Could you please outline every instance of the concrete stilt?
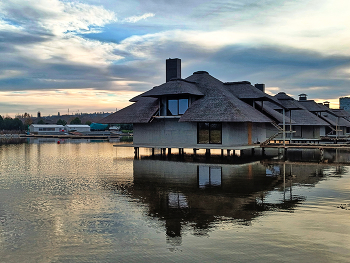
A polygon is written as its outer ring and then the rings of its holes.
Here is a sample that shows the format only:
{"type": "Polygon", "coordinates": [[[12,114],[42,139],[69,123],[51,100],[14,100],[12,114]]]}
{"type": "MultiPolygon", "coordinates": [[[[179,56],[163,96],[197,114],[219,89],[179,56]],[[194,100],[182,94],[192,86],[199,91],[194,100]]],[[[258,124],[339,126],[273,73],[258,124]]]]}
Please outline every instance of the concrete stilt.
{"type": "Polygon", "coordinates": [[[206,149],[206,156],[209,157],[210,157],[211,153],[210,154],[210,149],[206,149]]]}
{"type": "Polygon", "coordinates": [[[135,159],[139,159],[139,147],[134,147],[134,157],[135,159]]]}

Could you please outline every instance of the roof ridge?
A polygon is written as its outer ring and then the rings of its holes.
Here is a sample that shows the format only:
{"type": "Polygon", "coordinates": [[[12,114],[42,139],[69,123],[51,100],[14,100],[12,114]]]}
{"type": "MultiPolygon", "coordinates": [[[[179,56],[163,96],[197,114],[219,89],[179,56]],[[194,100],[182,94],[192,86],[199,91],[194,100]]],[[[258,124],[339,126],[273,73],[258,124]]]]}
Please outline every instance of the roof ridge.
{"type": "Polygon", "coordinates": [[[225,82],[222,84],[227,85],[231,85],[246,84],[250,84],[251,86],[251,82],[247,81],[239,81],[235,82],[225,82]]]}
{"type": "MultiPolygon", "coordinates": [[[[167,82],[172,81],[182,81],[193,84],[197,84],[197,82],[191,81],[185,79],[179,78],[173,78],[171,79],[167,82]]],[[[157,86],[153,86],[156,87],[163,85],[165,83],[162,84],[157,86]]]]}

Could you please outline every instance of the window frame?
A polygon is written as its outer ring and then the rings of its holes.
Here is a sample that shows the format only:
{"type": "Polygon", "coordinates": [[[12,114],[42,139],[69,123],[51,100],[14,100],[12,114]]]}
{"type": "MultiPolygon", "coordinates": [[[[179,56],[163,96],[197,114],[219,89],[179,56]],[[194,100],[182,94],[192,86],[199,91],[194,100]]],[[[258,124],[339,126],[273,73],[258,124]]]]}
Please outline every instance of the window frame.
{"type": "Polygon", "coordinates": [[[190,101],[188,97],[181,97],[183,98],[175,97],[168,97],[166,101],[166,116],[181,116],[182,115],[186,112],[189,107],[190,101]],[[176,107],[177,112],[176,113],[178,114],[172,114],[170,115],[169,112],[171,113],[170,109],[169,108],[169,101],[176,101],[177,103],[177,109],[176,107]],[[187,107],[185,111],[182,112],[184,113],[180,113],[180,100],[187,100],[187,107]]]}
{"type": "MultiPolygon", "coordinates": [[[[197,144],[222,144],[222,123],[218,122],[198,122],[197,125],[197,144]],[[208,143],[201,142],[199,141],[200,137],[200,125],[203,124],[208,124],[209,129],[208,130],[208,143]],[[220,142],[212,142],[212,136],[211,136],[213,129],[211,129],[211,125],[213,124],[221,126],[220,127],[220,142]]],[[[203,128],[202,130],[204,130],[203,128]]]]}

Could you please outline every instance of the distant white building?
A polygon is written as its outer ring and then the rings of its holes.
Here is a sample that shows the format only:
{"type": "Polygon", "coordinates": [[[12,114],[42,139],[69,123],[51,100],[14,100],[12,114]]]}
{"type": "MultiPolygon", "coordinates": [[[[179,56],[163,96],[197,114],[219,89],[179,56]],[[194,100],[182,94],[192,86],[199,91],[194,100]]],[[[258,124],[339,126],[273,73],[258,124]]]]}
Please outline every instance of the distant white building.
{"type": "Polygon", "coordinates": [[[64,126],[62,125],[44,124],[31,124],[29,127],[29,129],[30,133],[43,134],[57,133],[64,132],[64,126]]]}
{"type": "Polygon", "coordinates": [[[70,132],[74,131],[81,132],[90,132],[90,127],[89,125],[73,124],[68,124],[70,125],[65,125],[65,128],[66,132],[70,132]]]}

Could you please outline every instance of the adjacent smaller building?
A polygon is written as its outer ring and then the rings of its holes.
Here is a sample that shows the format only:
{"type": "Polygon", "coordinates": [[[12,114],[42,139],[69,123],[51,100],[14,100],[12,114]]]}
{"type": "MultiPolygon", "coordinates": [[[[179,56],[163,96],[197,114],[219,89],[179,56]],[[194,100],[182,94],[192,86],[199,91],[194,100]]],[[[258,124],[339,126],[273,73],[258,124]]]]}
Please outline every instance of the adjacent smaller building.
{"type": "Polygon", "coordinates": [[[30,133],[39,134],[50,134],[61,133],[65,131],[65,129],[63,125],[49,124],[31,124],[29,127],[29,129],[30,133]]]}
{"type": "Polygon", "coordinates": [[[70,124],[69,125],[65,125],[65,128],[66,132],[74,132],[72,131],[81,132],[90,132],[90,126],[88,125],[83,125],[73,124],[75,125],[70,124]]]}
{"type": "Polygon", "coordinates": [[[88,125],[68,125],[62,126],[64,125],[48,124],[30,124],[29,129],[30,133],[37,134],[43,134],[41,135],[48,134],[61,134],[67,132],[71,132],[75,131],[80,132],[90,132],[90,126],[88,125]]]}

